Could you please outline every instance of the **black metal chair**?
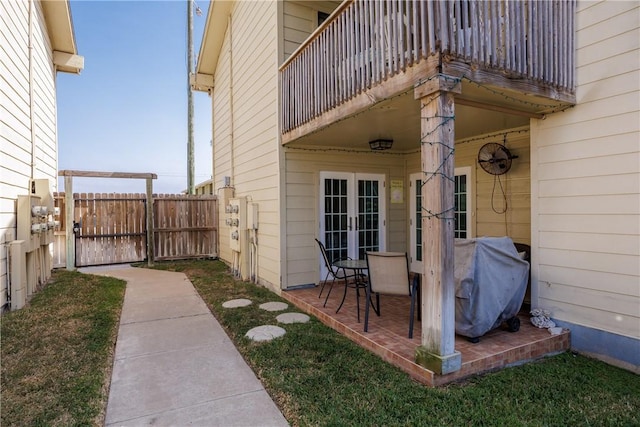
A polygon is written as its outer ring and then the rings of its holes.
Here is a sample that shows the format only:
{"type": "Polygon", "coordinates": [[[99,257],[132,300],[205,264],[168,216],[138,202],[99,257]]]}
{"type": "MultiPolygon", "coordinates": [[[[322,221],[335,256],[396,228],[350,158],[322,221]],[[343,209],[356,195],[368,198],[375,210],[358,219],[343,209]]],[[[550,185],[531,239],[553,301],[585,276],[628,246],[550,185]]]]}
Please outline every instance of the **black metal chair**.
{"type": "MultiPolygon", "coordinates": [[[[372,294],[376,294],[376,299],[377,311],[374,306],[374,310],[380,316],[380,303],[379,294],[406,296],[410,296],[409,331],[408,337],[413,339],[414,314],[419,281],[419,275],[415,275],[413,281],[410,280],[409,271],[409,264],[407,254],[399,252],[367,252],[368,277],[367,296],[367,301],[371,301],[372,294]]],[[[366,304],[365,313],[364,331],[368,332],[369,304],[366,304]]]]}
{"type": "Polygon", "coordinates": [[[321,298],[323,290],[327,283],[329,277],[331,277],[331,281],[328,293],[327,294],[323,305],[325,307],[336,280],[345,282],[346,287],[348,280],[356,278],[356,274],[347,274],[345,270],[341,268],[335,267],[328,257],[324,244],[317,239],[315,239],[320,248],[321,253],[327,270],[327,273],[323,282],[322,283],[320,291],[318,298],[321,298]]]}

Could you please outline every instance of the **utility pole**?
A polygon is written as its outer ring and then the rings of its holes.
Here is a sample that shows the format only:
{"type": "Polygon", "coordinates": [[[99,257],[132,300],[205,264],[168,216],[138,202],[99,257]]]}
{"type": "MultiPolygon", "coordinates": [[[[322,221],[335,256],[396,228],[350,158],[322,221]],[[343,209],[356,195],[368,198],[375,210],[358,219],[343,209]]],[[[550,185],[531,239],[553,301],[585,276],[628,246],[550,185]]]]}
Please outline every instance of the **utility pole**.
{"type": "Polygon", "coordinates": [[[194,113],[193,98],[193,94],[191,86],[191,77],[194,72],[193,49],[193,0],[187,0],[188,42],[188,74],[187,78],[188,98],[188,135],[187,158],[187,194],[195,194],[194,171],[194,134],[193,117],[194,113]]]}

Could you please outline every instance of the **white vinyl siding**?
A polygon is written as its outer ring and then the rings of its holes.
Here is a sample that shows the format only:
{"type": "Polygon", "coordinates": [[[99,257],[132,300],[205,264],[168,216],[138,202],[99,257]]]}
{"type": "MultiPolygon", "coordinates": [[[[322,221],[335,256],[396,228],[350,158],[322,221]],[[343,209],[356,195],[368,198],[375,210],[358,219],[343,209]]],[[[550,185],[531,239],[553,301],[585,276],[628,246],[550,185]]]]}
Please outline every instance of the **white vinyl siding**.
{"type": "Polygon", "coordinates": [[[575,324],[634,338],[640,337],[640,157],[640,89],[638,83],[640,79],[640,5],[636,2],[579,2],[577,16],[577,105],[572,109],[532,122],[532,173],[534,177],[533,196],[533,239],[538,252],[533,254],[534,274],[538,282],[538,306],[551,310],[554,318],[575,324]]]}
{"type": "Polygon", "coordinates": [[[329,14],[342,2],[338,1],[284,1],[283,14],[283,60],[287,59],[298,47],[301,43],[305,41],[318,26],[317,17],[319,11],[329,14]]]}
{"type": "Polygon", "coordinates": [[[34,117],[36,129],[36,145],[35,178],[50,178],[53,185],[57,180],[57,133],[55,71],[53,64],[52,51],[44,21],[44,17],[38,2],[33,3],[39,6],[35,8],[34,43],[34,95],[35,99],[34,108],[34,117]]]}
{"type": "Polygon", "coordinates": [[[29,179],[48,178],[54,187],[57,179],[57,148],[55,71],[52,62],[52,50],[40,3],[34,0],[32,13],[33,25],[33,92],[34,100],[33,123],[36,140],[32,143],[30,112],[29,68],[29,3],[25,1],[2,1],[0,5],[0,208],[0,306],[6,302],[7,273],[6,268],[6,244],[15,239],[15,199],[22,194],[28,194],[29,179]],[[33,176],[31,171],[32,149],[35,156],[33,176]]]}
{"type": "MultiPolygon", "coordinates": [[[[248,197],[250,202],[259,204],[258,257],[258,276],[261,282],[275,290],[279,289],[280,282],[279,193],[278,139],[277,122],[277,4],[273,2],[236,2],[231,14],[231,26],[227,30],[215,74],[215,87],[213,93],[213,129],[214,181],[217,188],[221,187],[225,176],[231,177],[231,183],[235,190],[235,197],[248,197]]],[[[220,231],[220,258],[231,262],[228,229],[222,220],[220,231]]]]}
{"type": "Polygon", "coordinates": [[[404,201],[408,200],[408,181],[405,175],[404,160],[402,156],[366,152],[358,153],[345,153],[338,151],[314,152],[292,149],[287,149],[285,154],[286,160],[286,213],[287,221],[285,227],[286,236],[287,274],[283,284],[284,288],[299,285],[317,283],[320,279],[320,262],[317,245],[314,240],[319,234],[319,206],[320,188],[319,175],[321,171],[339,171],[357,173],[384,174],[387,185],[385,189],[386,219],[386,251],[408,251],[407,209],[408,203],[396,204],[390,202],[388,184],[391,180],[401,180],[404,184],[404,201]]]}

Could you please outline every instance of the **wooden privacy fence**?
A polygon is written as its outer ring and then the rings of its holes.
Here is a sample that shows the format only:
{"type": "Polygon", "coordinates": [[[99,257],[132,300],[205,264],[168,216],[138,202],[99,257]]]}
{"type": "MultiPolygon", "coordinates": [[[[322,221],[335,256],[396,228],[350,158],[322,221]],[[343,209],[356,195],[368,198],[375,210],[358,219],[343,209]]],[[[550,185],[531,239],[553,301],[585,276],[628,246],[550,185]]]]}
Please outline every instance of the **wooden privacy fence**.
{"type": "MultiPolygon", "coordinates": [[[[64,222],[64,215],[60,215],[61,225],[54,243],[54,267],[64,267],[66,262],[66,226],[75,226],[75,249],[76,267],[145,261],[147,254],[147,232],[146,225],[147,199],[145,194],[85,193],[74,193],[74,224],[69,225],[64,222]]],[[[153,195],[153,260],[180,259],[217,256],[217,197],[209,195],[153,195]]],[[[55,204],[62,214],[65,210],[65,193],[54,193],[55,204]]]]}
{"type": "Polygon", "coordinates": [[[191,257],[216,256],[217,230],[217,196],[207,195],[188,196],[184,195],[154,195],[154,222],[154,256],[156,260],[169,259],[179,259],[191,257]]]}

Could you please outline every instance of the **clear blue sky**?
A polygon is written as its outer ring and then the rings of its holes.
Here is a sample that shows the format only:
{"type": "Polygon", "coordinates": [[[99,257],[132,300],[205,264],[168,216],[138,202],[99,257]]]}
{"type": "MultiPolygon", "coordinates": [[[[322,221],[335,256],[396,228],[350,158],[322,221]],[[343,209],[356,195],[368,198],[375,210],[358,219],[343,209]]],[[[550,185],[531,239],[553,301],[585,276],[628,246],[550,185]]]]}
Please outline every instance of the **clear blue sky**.
{"type": "MultiPolygon", "coordinates": [[[[187,2],[175,1],[70,1],[78,53],[85,57],[85,66],[80,75],[57,73],[59,169],[153,173],[159,176],[154,182],[154,193],[178,193],[187,189],[187,2]]],[[[211,178],[211,112],[210,99],[206,93],[194,92],[195,183],[205,181],[211,178]]],[[[145,192],[145,180],[73,178],[73,192],[145,192]]],[[[197,59],[209,2],[203,0],[195,3],[202,11],[202,16],[194,15],[194,58],[197,59]]],[[[59,178],[59,190],[64,191],[63,182],[59,178]]]]}

